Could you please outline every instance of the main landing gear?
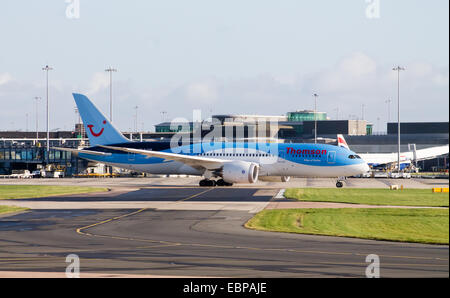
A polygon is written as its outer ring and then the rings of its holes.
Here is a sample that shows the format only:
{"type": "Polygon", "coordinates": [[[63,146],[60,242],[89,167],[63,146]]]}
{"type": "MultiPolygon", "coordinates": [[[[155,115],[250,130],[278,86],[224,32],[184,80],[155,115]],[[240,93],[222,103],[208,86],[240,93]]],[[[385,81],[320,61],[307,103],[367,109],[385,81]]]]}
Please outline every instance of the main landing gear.
{"type": "Polygon", "coordinates": [[[222,179],[216,180],[218,181],[208,179],[204,179],[200,181],[199,184],[200,187],[206,187],[223,186],[232,186],[233,184],[234,183],[229,183],[225,181],[222,179]]]}
{"type": "Polygon", "coordinates": [[[204,187],[212,187],[216,186],[216,181],[207,179],[206,179],[199,181],[199,186],[204,187]]]}

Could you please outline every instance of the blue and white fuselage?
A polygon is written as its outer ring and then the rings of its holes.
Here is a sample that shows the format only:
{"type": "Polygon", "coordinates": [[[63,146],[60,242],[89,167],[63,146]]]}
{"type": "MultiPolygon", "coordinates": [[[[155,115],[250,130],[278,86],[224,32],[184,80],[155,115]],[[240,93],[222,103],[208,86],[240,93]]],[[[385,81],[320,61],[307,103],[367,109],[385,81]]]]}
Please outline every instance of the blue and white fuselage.
{"type": "Polygon", "coordinates": [[[352,151],[347,148],[324,144],[284,143],[207,142],[180,144],[176,142],[131,142],[118,131],[86,96],[79,94],[73,94],[89,138],[91,147],[82,150],[66,149],[75,153],[81,158],[117,167],[155,174],[181,174],[202,176],[206,179],[201,181],[200,185],[205,186],[214,178],[218,178],[218,185],[230,185],[234,183],[253,183],[257,181],[259,176],[331,177],[335,178],[356,175],[367,172],[369,168],[365,161],[352,151]]]}
{"type": "MultiPolygon", "coordinates": [[[[215,149],[205,151],[201,143],[177,147],[173,151],[170,147],[170,142],[139,142],[108,145],[112,147],[116,147],[179,154],[188,157],[203,157],[226,161],[241,161],[259,164],[259,176],[285,176],[308,177],[336,177],[357,175],[368,171],[369,169],[366,163],[350,150],[337,146],[322,144],[302,144],[295,143],[291,144],[281,143],[234,143],[226,142],[207,144],[215,149]]],[[[86,159],[122,168],[156,174],[172,174],[203,175],[205,170],[187,164],[183,162],[156,157],[151,157],[134,152],[117,151],[100,147],[91,147],[86,150],[109,153],[103,156],[88,154],[80,152],[79,156],[86,159]]]]}

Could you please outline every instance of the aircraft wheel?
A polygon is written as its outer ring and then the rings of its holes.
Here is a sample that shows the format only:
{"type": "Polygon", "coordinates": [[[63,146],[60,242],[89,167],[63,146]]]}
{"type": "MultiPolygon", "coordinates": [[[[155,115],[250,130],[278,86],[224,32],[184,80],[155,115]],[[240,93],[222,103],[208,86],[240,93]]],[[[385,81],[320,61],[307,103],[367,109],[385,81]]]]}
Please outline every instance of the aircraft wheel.
{"type": "Polygon", "coordinates": [[[200,187],[212,187],[216,186],[216,182],[213,180],[204,179],[200,181],[199,184],[200,187]]]}
{"type": "Polygon", "coordinates": [[[341,181],[337,181],[336,183],[336,187],[338,188],[342,188],[343,187],[343,183],[341,181]]]}
{"type": "Polygon", "coordinates": [[[231,186],[234,184],[232,183],[227,182],[222,179],[220,179],[216,181],[216,185],[219,186],[231,186]]]}

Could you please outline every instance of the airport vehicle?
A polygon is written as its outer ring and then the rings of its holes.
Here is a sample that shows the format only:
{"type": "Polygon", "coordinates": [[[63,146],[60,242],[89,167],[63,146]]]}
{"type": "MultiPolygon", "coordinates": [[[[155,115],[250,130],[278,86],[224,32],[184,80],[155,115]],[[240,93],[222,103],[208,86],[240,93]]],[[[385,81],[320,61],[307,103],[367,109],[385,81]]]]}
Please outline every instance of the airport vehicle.
{"type": "MultiPolygon", "coordinates": [[[[420,161],[425,160],[436,158],[449,153],[449,145],[440,146],[432,147],[424,149],[414,150],[407,152],[400,152],[400,170],[410,166],[412,162],[420,161]]],[[[370,166],[388,165],[391,164],[397,167],[398,159],[398,155],[397,151],[392,153],[358,153],[359,156],[370,166]]],[[[342,134],[337,135],[338,146],[345,148],[350,150],[350,149],[342,134]]]]}
{"type": "Polygon", "coordinates": [[[42,176],[41,171],[39,170],[34,170],[31,174],[32,178],[41,178],[42,176]]]}
{"type": "Polygon", "coordinates": [[[14,178],[25,179],[32,178],[31,174],[29,170],[12,170],[12,174],[8,176],[10,177],[8,178],[14,178]]]}
{"type": "Polygon", "coordinates": [[[361,158],[349,149],[327,144],[295,144],[240,142],[213,142],[209,140],[201,142],[184,142],[180,144],[179,140],[162,142],[158,141],[148,142],[132,142],[125,138],[107,119],[87,97],[81,94],[73,94],[88,135],[91,147],[84,149],[53,148],[76,153],[81,158],[135,171],[157,174],[174,174],[197,175],[205,178],[200,181],[199,186],[228,186],[234,183],[256,183],[259,176],[280,176],[286,182],[288,176],[305,177],[324,177],[337,178],[336,187],[343,187],[342,181],[345,177],[360,174],[368,171],[369,167],[361,158]]]}
{"type": "Polygon", "coordinates": [[[51,171],[43,170],[45,171],[41,171],[41,177],[46,178],[63,178],[64,176],[64,172],[62,171],[53,170],[51,171]]]}

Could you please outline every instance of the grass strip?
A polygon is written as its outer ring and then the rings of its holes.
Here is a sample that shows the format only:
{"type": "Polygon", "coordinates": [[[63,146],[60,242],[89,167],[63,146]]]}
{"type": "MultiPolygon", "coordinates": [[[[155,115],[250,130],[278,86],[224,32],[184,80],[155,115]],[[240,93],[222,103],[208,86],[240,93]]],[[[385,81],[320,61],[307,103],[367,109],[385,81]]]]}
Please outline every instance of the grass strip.
{"type": "Polygon", "coordinates": [[[29,209],[27,208],[18,207],[12,206],[1,206],[0,204],[0,215],[3,214],[14,212],[18,212],[21,211],[29,209]]]}
{"type": "Polygon", "coordinates": [[[62,195],[67,195],[84,193],[97,192],[101,192],[109,190],[106,188],[81,187],[79,186],[63,186],[41,185],[0,185],[0,199],[11,199],[34,198],[51,196],[62,195]]]}
{"type": "Polygon", "coordinates": [[[441,209],[413,209],[391,208],[344,208],[342,209],[291,209],[263,210],[245,224],[247,228],[259,230],[306,234],[323,235],[380,240],[434,244],[449,244],[449,210],[441,209]]]}
{"type": "Polygon", "coordinates": [[[286,198],[300,201],[323,202],[332,202],[375,205],[408,206],[412,206],[449,207],[449,193],[432,193],[432,189],[407,189],[401,190],[379,189],[369,189],[347,188],[338,189],[332,188],[292,188],[286,190],[284,194],[286,198]]]}

